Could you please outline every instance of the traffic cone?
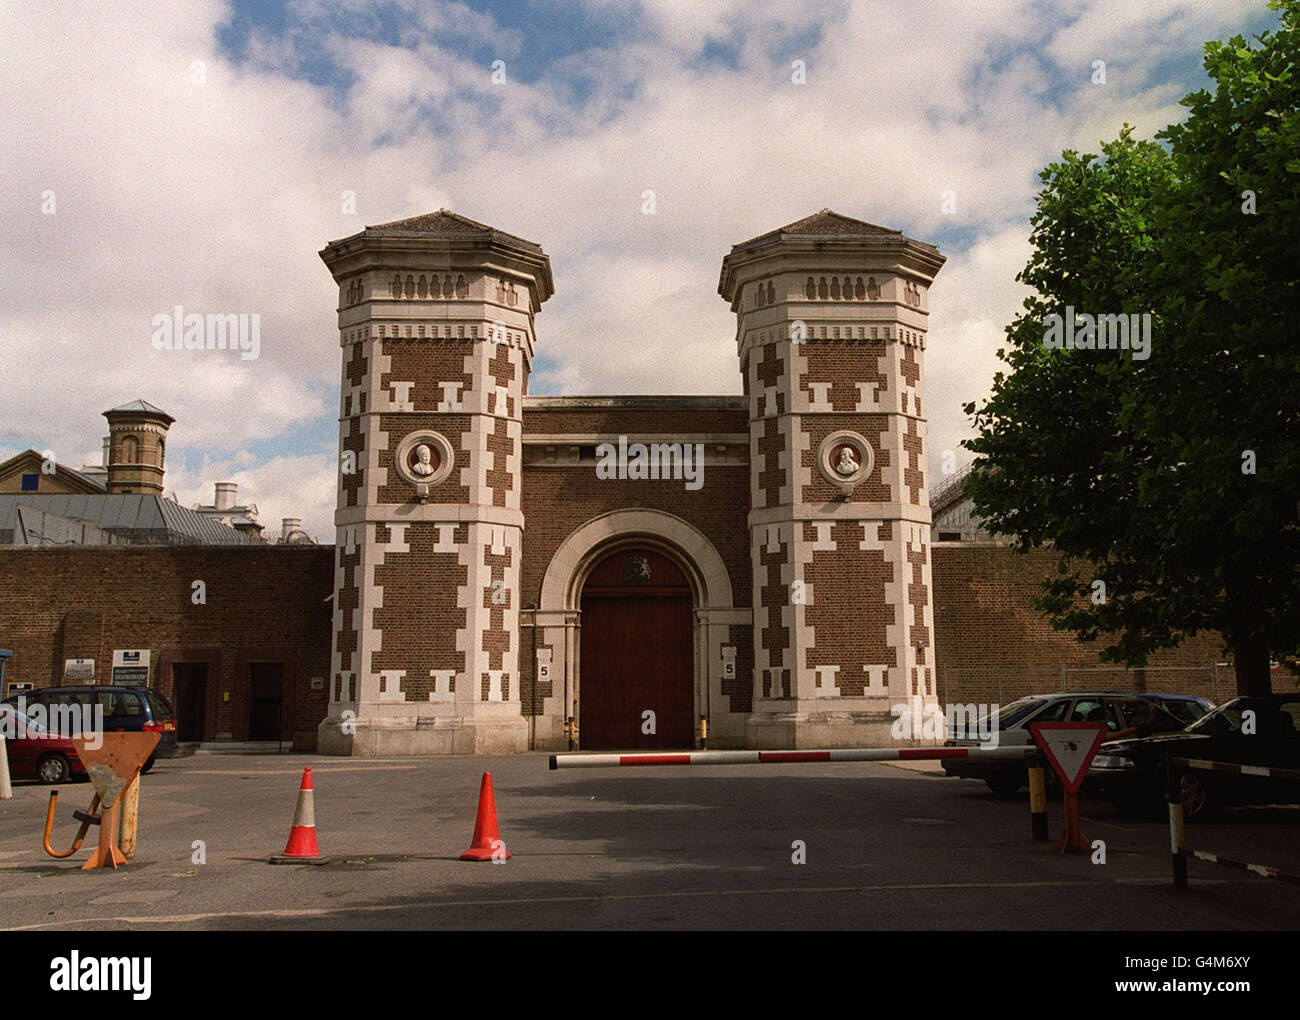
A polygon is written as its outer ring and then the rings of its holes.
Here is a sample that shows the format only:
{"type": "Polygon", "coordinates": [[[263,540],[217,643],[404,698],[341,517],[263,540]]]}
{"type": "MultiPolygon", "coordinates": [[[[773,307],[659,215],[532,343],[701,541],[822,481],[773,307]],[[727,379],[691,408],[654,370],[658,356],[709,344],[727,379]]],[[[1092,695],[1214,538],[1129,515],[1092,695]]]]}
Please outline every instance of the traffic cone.
{"type": "Polygon", "coordinates": [[[511,855],[499,837],[491,776],[490,772],[485,772],[482,778],[475,829],[471,847],[459,856],[461,860],[476,861],[501,860],[509,858],[511,855]]]}
{"type": "Polygon", "coordinates": [[[269,858],[271,864],[327,864],[329,859],[321,855],[316,842],[311,767],[305,767],[290,834],[284,853],[269,858]]]}

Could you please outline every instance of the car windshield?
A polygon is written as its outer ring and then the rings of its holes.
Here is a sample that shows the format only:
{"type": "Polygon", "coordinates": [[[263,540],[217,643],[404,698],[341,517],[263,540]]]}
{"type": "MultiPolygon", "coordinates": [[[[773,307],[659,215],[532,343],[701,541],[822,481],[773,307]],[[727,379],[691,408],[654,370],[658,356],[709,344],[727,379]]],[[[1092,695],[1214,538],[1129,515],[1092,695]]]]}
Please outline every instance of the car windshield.
{"type": "Polygon", "coordinates": [[[1207,733],[1219,736],[1241,733],[1244,712],[1253,712],[1254,733],[1271,734],[1274,728],[1272,723],[1279,710],[1274,703],[1264,700],[1248,698],[1237,698],[1211,712],[1187,728],[1187,732],[1207,733]]]}
{"type": "Polygon", "coordinates": [[[1005,729],[1015,725],[1046,703],[1043,698],[1027,697],[1017,700],[1001,708],[998,717],[998,723],[999,729],[1005,729]]]}
{"type": "Polygon", "coordinates": [[[1161,699],[1158,703],[1161,707],[1174,716],[1186,725],[1202,718],[1208,710],[1209,706],[1200,701],[1188,699],[1161,699]]]}
{"type": "Polygon", "coordinates": [[[151,689],[144,692],[152,710],[155,718],[162,716],[171,716],[175,714],[171,705],[165,697],[157,691],[151,689]]]}

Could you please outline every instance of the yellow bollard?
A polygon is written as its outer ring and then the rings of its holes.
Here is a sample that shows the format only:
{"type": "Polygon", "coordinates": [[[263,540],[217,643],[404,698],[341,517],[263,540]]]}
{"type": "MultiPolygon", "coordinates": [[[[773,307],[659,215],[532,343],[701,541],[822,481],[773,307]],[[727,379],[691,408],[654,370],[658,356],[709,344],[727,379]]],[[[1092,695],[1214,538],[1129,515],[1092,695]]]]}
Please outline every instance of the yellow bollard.
{"type": "Polygon", "coordinates": [[[1047,808],[1045,771],[1040,759],[1032,759],[1029,765],[1028,772],[1030,794],[1031,830],[1033,840],[1046,841],[1048,837],[1047,808]]]}

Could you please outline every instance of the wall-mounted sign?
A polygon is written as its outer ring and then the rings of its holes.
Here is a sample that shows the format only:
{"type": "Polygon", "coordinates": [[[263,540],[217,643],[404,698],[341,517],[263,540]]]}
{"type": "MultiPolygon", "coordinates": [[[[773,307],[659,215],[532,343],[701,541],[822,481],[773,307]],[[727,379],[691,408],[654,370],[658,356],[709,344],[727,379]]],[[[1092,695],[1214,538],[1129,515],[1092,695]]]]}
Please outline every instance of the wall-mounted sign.
{"type": "Polygon", "coordinates": [[[151,651],[145,650],[115,650],[113,654],[112,684],[134,687],[147,687],[149,682],[151,651]]]}
{"type": "Polygon", "coordinates": [[[553,653],[551,648],[538,648],[536,652],[537,667],[536,670],[536,681],[540,683],[550,682],[550,671],[553,653]]]}
{"type": "Polygon", "coordinates": [[[35,685],[31,682],[10,682],[7,687],[7,693],[10,695],[32,691],[35,685]]]}
{"type": "Polygon", "coordinates": [[[63,679],[65,683],[72,683],[91,684],[95,683],[95,660],[86,658],[65,659],[63,679]]]}
{"type": "Polygon", "coordinates": [[[723,673],[723,679],[734,679],[736,675],[736,648],[733,646],[724,646],[721,648],[723,673]]]}

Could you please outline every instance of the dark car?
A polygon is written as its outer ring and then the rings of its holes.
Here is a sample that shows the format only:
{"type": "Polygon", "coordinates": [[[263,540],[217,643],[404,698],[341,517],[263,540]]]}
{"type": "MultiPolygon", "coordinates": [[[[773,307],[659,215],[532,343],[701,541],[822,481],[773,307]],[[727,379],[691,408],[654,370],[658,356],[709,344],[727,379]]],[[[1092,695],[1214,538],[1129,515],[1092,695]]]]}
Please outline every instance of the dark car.
{"type": "MultiPolygon", "coordinates": [[[[1156,808],[1164,801],[1166,759],[1172,756],[1241,765],[1300,769],[1300,694],[1235,698],[1180,732],[1104,743],[1090,766],[1086,786],[1129,809],[1156,808]]],[[[1187,820],[1209,817],[1227,805],[1286,803],[1300,803],[1300,782],[1230,771],[1185,770],[1182,781],[1184,816],[1187,820]]]]}
{"type": "MultiPolygon", "coordinates": [[[[1179,731],[1211,710],[1214,703],[1196,696],[1143,692],[1086,690],[1030,695],[1001,707],[998,718],[997,746],[1029,745],[1033,743],[1029,724],[1037,722],[1103,722],[1116,737],[1138,736],[1167,731],[1179,731]]],[[[943,766],[947,775],[982,780],[998,796],[1012,796],[1028,783],[1028,770],[1024,760],[944,759],[943,766]]],[[[979,746],[978,739],[957,739],[950,733],[949,746],[979,746]]]]}
{"type": "Polygon", "coordinates": [[[87,771],[70,738],[52,735],[42,723],[29,717],[9,704],[0,704],[0,729],[4,731],[6,754],[11,775],[18,777],[33,776],[43,784],[63,783],[74,777],[86,777],[87,771]]]}
{"type": "MultiPolygon", "coordinates": [[[[159,744],[141,770],[148,773],[158,757],[172,757],[177,751],[176,714],[170,703],[159,693],[153,689],[105,685],[101,686],[66,686],[46,688],[24,693],[21,705],[15,697],[6,698],[5,703],[21,708],[28,705],[28,714],[44,719],[51,730],[56,728],[59,707],[79,709],[81,719],[93,718],[95,709],[103,710],[102,724],[104,732],[125,731],[157,732],[160,736],[159,744]]],[[[59,732],[63,737],[71,734],[59,732]]]]}

